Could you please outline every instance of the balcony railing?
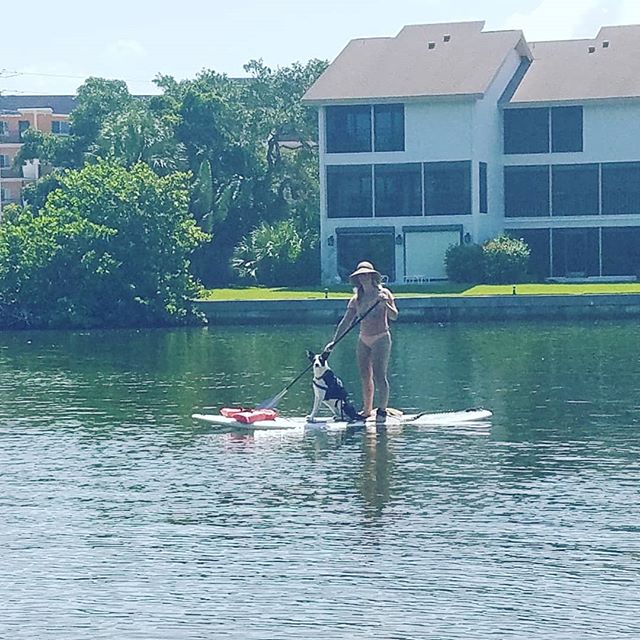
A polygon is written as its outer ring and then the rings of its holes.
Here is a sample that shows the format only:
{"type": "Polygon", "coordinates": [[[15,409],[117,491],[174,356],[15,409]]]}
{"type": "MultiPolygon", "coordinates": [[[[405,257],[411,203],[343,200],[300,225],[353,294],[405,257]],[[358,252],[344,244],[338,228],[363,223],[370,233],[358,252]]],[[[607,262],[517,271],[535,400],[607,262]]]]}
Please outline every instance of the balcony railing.
{"type": "Polygon", "coordinates": [[[9,132],[4,134],[0,133],[0,144],[17,143],[21,143],[22,141],[19,133],[15,132],[9,132]]]}
{"type": "Polygon", "coordinates": [[[10,166],[6,167],[0,167],[0,178],[5,179],[21,179],[23,176],[21,168],[17,168],[10,166]]]}
{"type": "Polygon", "coordinates": [[[21,205],[21,201],[20,198],[13,197],[9,197],[7,198],[2,198],[0,201],[2,207],[4,207],[10,204],[12,204],[21,205]]]}

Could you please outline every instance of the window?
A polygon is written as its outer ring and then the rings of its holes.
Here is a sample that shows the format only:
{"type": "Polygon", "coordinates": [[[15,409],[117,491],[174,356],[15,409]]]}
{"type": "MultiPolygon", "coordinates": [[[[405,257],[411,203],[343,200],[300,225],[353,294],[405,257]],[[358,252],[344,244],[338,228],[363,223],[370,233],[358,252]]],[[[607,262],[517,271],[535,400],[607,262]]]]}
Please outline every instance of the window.
{"type": "Polygon", "coordinates": [[[528,246],[530,250],[529,272],[536,280],[541,281],[550,276],[550,233],[549,229],[505,229],[506,233],[513,238],[521,238],[528,246]]]}
{"type": "Polygon", "coordinates": [[[550,215],[549,189],[549,165],[532,165],[530,166],[509,166],[504,168],[505,217],[534,217],[550,215]]]}
{"type": "Polygon", "coordinates": [[[422,214],[421,164],[400,164],[390,165],[375,165],[375,213],[376,217],[385,216],[418,216],[422,214]]]}
{"type": "Polygon", "coordinates": [[[344,166],[327,166],[327,205],[329,218],[352,217],[369,217],[373,216],[372,203],[372,188],[371,165],[348,165],[344,166]]]}
{"type": "Polygon", "coordinates": [[[51,132],[54,134],[68,135],[70,132],[70,125],[68,121],[53,120],[51,124],[51,132]]]}
{"type": "Polygon", "coordinates": [[[553,276],[568,277],[582,277],[599,275],[599,230],[595,228],[563,228],[552,230],[553,276]]]}
{"type": "Polygon", "coordinates": [[[602,275],[614,276],[635,275],[640,275],[640,227],[617,227],[615,228],[602,228],[602,275]]]}
{"type": "Polygon", "coordinates": [[[0,121],[0,136],[3,136],[8,135],[9,131],[8,123],[4,121],[0,121]]]}
{"type": "Polygon", "coordinates": [[[427,163],[423,166],[425,170],[424,179],[425,211],[427,215],[446,215],[471,214],[471,163],[467,161],[461,162],[441,162],[427,163]]]}
{"type": "Polygon", "coordinates": [[[547,153],[549,149],[549,117],[547,108],[523,108],[521,109],[506,109],[503,113],[504,139],[504,154],[541,153],[547,153]]]}
{"type": "Polygon", "coordinates": [[[566,106],[568,107],[507,109],[503,113],[504,141],[504,154],[523,154],[553,152],[581,152],[583,148],[583,111],[582,106],[566,106]],[[550,128],[551,130],[551,146],[549,142],[550,128]]]}
{"type": "Polygon", "coordinates": [[[626,163],[602,163],[602,214],[640,214],[640,163],[636,162],[626,163]]]}
{"type": "Polygon", "coordinates": [[[19,136],[21,140],[22,140],[24,132],[29,128],[30,124],[28,121],[20,120],[19,123],[19,136]]]}
{"type": "Polygon", "coordinates": [[[363,106],[332,106],[326,108],[326,133],[327,153],[366,152],[371,150],[371,108],[368,104],[363,106]]]}
{"type": "Polygon", "coordinates": [[[390,281],[395,281],[395,254],[394,227],[378,227],[362,229],[354,228],[336,229],[338,274],[343,281],[347,281],[349,275],[360,261],[367,260],[372,262],[382,275],[387,276],[390,281]]]}
{"type": "Polygon", "coordinates": [[[9,156],[1,154],[0,155],[0,168],[3,168],[11,166],[11,162],[10,161],[9,156]]]}
{"type": "Polygon", "coordinates": [[[405,143],[404,112],[404,104],[389,104],[387,105],[374,105],[375,150],[379,152],[386,151],[404,151],[405,143]]]}
{"type": "Polygon", "coordinates": [[[581,152],[583,149],[583,110],[581,106],[571,106],[569,107],[555,107],[551,109],[551,130],[552,152],[581,152]]]}
{"type": "Polygon", "coordinates": [[[479,207],[480,213],[488,213],[488,204],[487,181],[487,164],[483,162],[479,162],[479,207]]]}
{"type": "Polygon", "coordinates": [[[579,165],[557,165],[552,167],[552,212],[553,216],[576,215],[597,215],[599,211],[599,173],[597,164],[583,164],[579,165]]]}

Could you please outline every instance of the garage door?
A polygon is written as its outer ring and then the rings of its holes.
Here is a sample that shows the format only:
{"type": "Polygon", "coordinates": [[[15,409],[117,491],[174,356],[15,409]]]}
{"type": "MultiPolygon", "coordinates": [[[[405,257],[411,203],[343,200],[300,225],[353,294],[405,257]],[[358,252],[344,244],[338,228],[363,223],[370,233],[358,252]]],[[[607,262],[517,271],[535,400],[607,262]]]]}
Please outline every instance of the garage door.
{"type": "Polygon", "coordinates": [[[424,280],[439,280],[446,279],[445,256],[448,247],[453,244],[458,245],[460,241],[460,229],[453,230],[421,231],[405,231],[405,280],[410,282],[424,280]]]}

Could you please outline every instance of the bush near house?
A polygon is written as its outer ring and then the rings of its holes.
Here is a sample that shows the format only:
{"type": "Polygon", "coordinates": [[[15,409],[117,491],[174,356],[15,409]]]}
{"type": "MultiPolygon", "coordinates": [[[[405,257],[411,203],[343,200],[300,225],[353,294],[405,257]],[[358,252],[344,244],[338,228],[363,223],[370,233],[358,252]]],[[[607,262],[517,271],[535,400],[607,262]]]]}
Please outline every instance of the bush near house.
{"type": "Polygon", "coordinates": [[[480,245],[474,244],[469,245],[451,245],[447,250],[445,257],[445,266],[448,279],[454,282],[458,282],[472,284],[477,284],[485,281],[485,258],[483,249],[480,245]]]}
{"type": "Polygon", "coordinates": [[[446,253],[445,260],[447,276],[453,282],[502,284],[522,282],[527,279],[529,267],[530,250],[528,246],[522,239],[517,239],[503,234],[481,245],[451,245],[446,253]]]}

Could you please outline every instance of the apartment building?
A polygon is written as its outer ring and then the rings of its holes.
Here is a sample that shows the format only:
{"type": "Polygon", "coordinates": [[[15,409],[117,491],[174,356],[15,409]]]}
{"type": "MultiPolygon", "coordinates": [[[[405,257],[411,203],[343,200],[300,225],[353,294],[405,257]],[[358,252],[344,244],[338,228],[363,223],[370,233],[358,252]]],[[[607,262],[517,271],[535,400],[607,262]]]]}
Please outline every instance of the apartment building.
{"type": "Polygon", "coordinates": [[[640,269],[640,26],[603,27],[594,39],[528,43],[522,31],[485,31],[483,22],[407,26],[395,37],[352,40],[303,98],[319,108],[322,262],[323,281],[343,280],[359,260],[370,259],[395,283],[445,279],[444,255],[450,244],[481,243],[504,231],[526,240],[531,247],[533,267],[538,278],[638,276],[640,269]]]}
{"type": "Polygon", "coordinates": [[[74,96],[0,96],[0,214],[3,207],[10,203],[22,203],[22,188],[27,182],[39,179],[41,169],[38,161],[29,162],[15,167],[15,158],[21,146],[24,133],[30,128],[59,135],[69,134],[69,115],[74,107],[74,96]]]}

